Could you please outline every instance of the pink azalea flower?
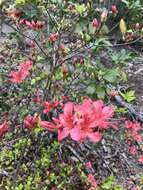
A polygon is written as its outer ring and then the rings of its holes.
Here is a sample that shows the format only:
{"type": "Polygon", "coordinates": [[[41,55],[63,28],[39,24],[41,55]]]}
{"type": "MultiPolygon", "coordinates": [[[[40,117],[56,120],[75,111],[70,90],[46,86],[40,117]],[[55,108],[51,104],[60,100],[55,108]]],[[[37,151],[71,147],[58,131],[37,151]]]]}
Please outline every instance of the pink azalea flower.
{"type": "Polygon", "coordinates": [[[100,133],[98,132],[94,132],[93,129],[94,128],[96,127],[95,122],[95,115],[94,108],[90,99],[86,100],[85,100],[82,105],[79,105],[75,106],[74,123],[75,124],[73,128],[71,130],[70,134],[72,139],[76,141],[80,141],[81,142],[87,137],[93,142],[98,142],[101,138],[102,137],[100,133]]]}
{"type": "Polygon", "coordinates": [[[23,81],[27,76],[29,73],[29,71],[32,67],[32,61],[31,60],[27,60],[25,63],[21,64],[20,65],[20,70],[16,72],[17,71],[11,71],[10,75],[11,79],[12,82],[15,83],[19,84],[23,82],[23,81]]]}
{"type": "Polygon", "coordinates": [[[0,125],[0,138],[4,136],[4,135],[8,130],[9,127],[7,122],[5,121],[1,124],[0,125]]]}
{"type": "MultiPolygon", "coordinates": [[[[59,130],[58,131],[58,140],[62,140],[66,137],[70,135],[71,138],[76,141],[81,142],[86,138],[89,138],[89,140],[95,143],[101,140],[102,136],[101,131],[109,126],[111,122],[108,120],[113,116],[114,112],[112,106],[104,106],[104,103],[101,101],[97,101],[93,102],[92,100],[88,99],[87,99],[81,104],[77,105],[73,104],[75,103],[69,102],[64,105],[63,112],[64,113],[60,114],[58,119],[54,118],[53,117],[53,122],[49,122],[43,121],[43,123],[41,123],[44,128],[46,128],[51,131],[55,129],[59,130]]],[[[43,112],[49,112],[52,108],[53,110],[53,103],[52,106],[49,102],[45,102],[44,105],[46,110],[43,112]]],[[[58,105],[58,102],[55,104],[58,105]]]]}
{"type": "Polygon", "coordinates": [[[114,111],[112,106],[104,106],[104,105],[103,101],[99,100],[100,101],[97,101],[93,103],[94,107],[95,123],[96,126],[99,126],[99,128],[104,129],[106,129],[110,124],[109,119],[114,115],[114,111]]]}

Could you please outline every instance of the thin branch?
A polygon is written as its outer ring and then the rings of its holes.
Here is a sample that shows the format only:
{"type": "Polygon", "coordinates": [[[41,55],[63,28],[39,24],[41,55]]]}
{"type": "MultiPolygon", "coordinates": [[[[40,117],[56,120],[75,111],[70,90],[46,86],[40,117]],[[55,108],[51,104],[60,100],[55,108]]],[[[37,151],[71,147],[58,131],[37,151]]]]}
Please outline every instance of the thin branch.
{"type": "Polygon", "coordinates": [[[17,32],[22,36],[35,42],[35,43],[41,51],[46,57],[48,57],[47,53],[43,50],[39,43],[34,39],[24,34],[13,26],[7,22],[5,20],[5,24],[17,32]]]}

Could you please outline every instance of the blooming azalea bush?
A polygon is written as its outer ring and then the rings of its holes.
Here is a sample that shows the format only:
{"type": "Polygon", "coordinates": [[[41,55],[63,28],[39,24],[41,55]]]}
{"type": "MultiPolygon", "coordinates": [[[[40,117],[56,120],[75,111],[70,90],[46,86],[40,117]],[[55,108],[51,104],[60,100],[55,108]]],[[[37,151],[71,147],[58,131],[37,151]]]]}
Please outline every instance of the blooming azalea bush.
{"type": "Polygon", "coordinates": [[[104,106],[104,105],[103,101],[98,100],[100,101],[85,100],[81,105],[75,105],[74,103],[70,102],[66,103],[63,110],[63,114],[60,114],[58,120],[57,118],[53,118],[53,122],[43,121],[41,122],[41,126],[51,131],[58,130],[58,139],[61,140],[70,135],[72,139],[76,141],[81,142],[86,138],[88,137],[92,142],[97,142],[101,140],[102,136],[102,132],[110,126],[117,128],[109,120],[111,119],[114,113],[113,108],[110,106],[104,106]]]}
{"type": "MultiPolygon", "coordinates": [[[[14,2],[2,2],[0,12],[4,24],[13,31],[7,33],[7,38],[0,50],[1,53],[0,58],[2,75],[0,82],[2,85],[1,91],[2,98],[0,103],[2,106],[1,111],[0,130],[1,146],[5,148],[1,151],[3,156],[1,160],[2,165],[0,169],[3,170],[5,166],[3,163],[5,159],[10,161],[6,164],[11,175],[12,170],[17,170],[13,177],[8,177],[7,174],[2,177],[2,182],[8,190],[12,183],[12,189],[31,189],[32,186],[37,189],[40,187],[44,188],[59,189],[69,188],[69,183],[68,178],[69,174],[75,176],[75,171],[67,160],[66,171],[62,171],[60,176],[56,168],[65,166],[59,164],[55,169],[49,165],[54,164],[53,157],[58,154],[61,160],[62,146],[69,147],[69,144],[73,144],[78,147],[83,146],[87,142],[95,146],[102,146],[104,138],[108,137],[112,134],[120,134],[120,128],[123,132],[124,139],[127,143],[129,153],[137,158],[140,165],[142,165],[143,161],[141,150],[142,138],[142,127],[140,122],[127,119],[120,119],[120,115],[116,113],[115,107],[111,101],[120,94],[116,90],[116,85],[126,80],[126,74],[122,69],[120,63],[131,60],[132,56],[126,51],[124,55],[116,53],[114,58],[113,44],[107,39],[111,31],[109,29],[116,20],[120,22],[118,29],[120,32],[120,37],[123,44],[136,39],[142,31],[142,26],[134,21],[136,26],[133,30],[134,37],[128,33],[127,29],[131,28],[131,24],[120,18],[120,3],[124,8],[132,9],[124,2],[110,5],[108,9],[105,4],[101,9],[94,2],[82,3],[74,1],[67,2],[55,1],[48,3],[44,1],[25,1],[17,0],[14,2]],[[104,63],[101,55],[103,51],[108,52],[109,59],[111,60],[111,65],[104,63]],[[10,143],[16,153],[16,158],[14,158],[12,150],[5,149],[10,143]],[[22,164],[24,152],[28,157],[22,164]],[[54,144],[56,138],[59,141],[58,148],[54,144]],[[30,173],[34,171],[34,183],[30,173]],[[30,176],[21,175],[22,170],[30,176]],[[20,160],[21,166],[17,165],[16,160],[20,160]],[[51,147],[46,155],[47,146],[51,147]],[[33,160],[35,166],[31,164],[29,160],[33,160]],[[57,150],[51,154],[52,148],[57,150]],[[61,182],[63,178],[67,179],[63,183],[61,182]],[[41,170],[37,171],[40,165],[41,170]],[[41,173],[44,169],[44,175],[41,173]],[[126,53],[127,57],[123,57],[126,53]],[[34,147],[33,151],[30,147],[34,147]],[[30,172],[28,168],[30,164],[30,172]],[[23,184],[20,180],[24,180],[23,184]],[[15,141],[19,142],[17,145],[15,141]]],[[[83,162],[77,170],[82,173],[78,177],[82,185],[90,190],[99,188],[103,189],[117,189],[113,183],[109,188],[104,184],[100,187],[101,182],[95,174],[93,165],[85,159],[89,163],[85,165],[83,160],[78,156],[79,160],[83,162]]],[[[74,187],[74,180],[71,180],[74,187]]]]}

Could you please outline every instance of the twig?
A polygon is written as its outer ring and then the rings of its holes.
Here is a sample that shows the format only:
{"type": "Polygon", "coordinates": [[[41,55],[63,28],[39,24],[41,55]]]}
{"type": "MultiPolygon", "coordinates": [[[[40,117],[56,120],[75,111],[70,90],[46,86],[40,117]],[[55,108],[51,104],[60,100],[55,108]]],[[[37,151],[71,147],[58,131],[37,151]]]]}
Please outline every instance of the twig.
{"type": "Polygon", "coordinates": [[[84,161],[82,157],[77,153],[75,149],[72,149],[74,148],[69,145],[63,145],[66,147],[76,156],[81,163],[84,163],[84,161]]]}
{"type": "MultiPolygon", "coordinates": [[[[62,58],[62,62],[64,62],[72,58],[77,55],[86,51],[89,50],[95,46],[95,43],[90,44],[92,45],[87,44],[81,47],[75,51],[72,52],[63,59],[62,58]]],[[[142,36],[133,41],[124,43],[113,44],[109,45],[97,45],[97,47],[116,47],[130,45],[135,43],[136,42],[137,42],[143,38],[142,36]]],[[[61,62],[61,60],[58,61],[61,62]]]]}

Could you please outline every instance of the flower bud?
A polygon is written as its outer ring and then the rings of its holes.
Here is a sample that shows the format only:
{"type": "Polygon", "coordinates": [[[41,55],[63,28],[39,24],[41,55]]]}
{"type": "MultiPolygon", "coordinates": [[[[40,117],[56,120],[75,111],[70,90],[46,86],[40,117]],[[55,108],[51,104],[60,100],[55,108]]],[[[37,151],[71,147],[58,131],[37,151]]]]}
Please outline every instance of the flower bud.
{"type": "Polygon", "coordinates": [[[101,15],[101,22],[105,22],[107,19],[108,11],[106,10],[104,10],[101,15]]]}
{"type": "Polygon", "coordinates": [[[117,14],[118,12],[116,5],[112,5],[111,10],[113,14],[117,14]]]}
{"type": "Polygon", "coordinates": [[[95,17],[92,22],[92,26],[95,28],[98,28],[99,24],[97,19],[95,17]]]}

